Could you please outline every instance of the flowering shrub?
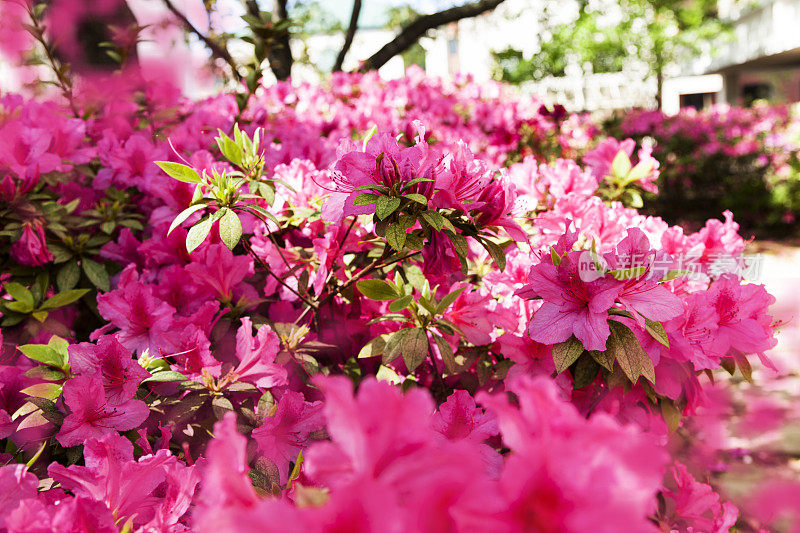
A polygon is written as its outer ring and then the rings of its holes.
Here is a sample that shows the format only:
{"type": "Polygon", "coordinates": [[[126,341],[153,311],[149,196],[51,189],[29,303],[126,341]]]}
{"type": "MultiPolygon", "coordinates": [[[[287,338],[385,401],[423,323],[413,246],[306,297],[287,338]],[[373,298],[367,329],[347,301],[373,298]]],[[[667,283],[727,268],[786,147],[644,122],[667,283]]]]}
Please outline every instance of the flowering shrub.
{"type": "Polygon", "coordinates": [[[647,208],[649,212],[660,214],[671,221],[692,225],[702,224],[708,209],[721,210],[729,209],[736,213],[740,223],[750,230],[792,231],[800,206],[797,202],[799,188],[800,154],[798,143],[800,123],[790,107],[761,104],[750,108],[738,108],[719,105],[700,111],[688,108],[673,116],[667,116],[658,111],[634,111],[610,121],[606,126],[610,134],[620,139],[632,138],[652,142],[652,154],[661,164],[659,181],[660,195],[648,197],[647,208]]]}
{"type": "Polygon", "coordinates": [[[739,520],[739,510],[705,483],[705,464],[691,473],[671,443],[688,431],[720,369],[750,378],[753,358],[771,367],[765,352],[775,344],[769,293],[739,276],[744,242],[729,211],[692,234],[635,210],[642,190],[655,193],[660,164],[634,141],[592,140],[594,132],[579,119],[505,94],[499,85],[447,84],[410,69],[406,79],[386,82],[371,74],[337,74],[322,85],[280,83],[259,89],[240,114],[233,94],[191,102],[166,85],[131,77],[128,91],[107,100],[76,90],[69,104],[7,95],[0,98],[0,173],[2,353],[0,357],[0,531],[526,531],[641,531],[670,530],[725,531],[739,520]],[[721,269],[723,255],[737,268],[721,269]]]}

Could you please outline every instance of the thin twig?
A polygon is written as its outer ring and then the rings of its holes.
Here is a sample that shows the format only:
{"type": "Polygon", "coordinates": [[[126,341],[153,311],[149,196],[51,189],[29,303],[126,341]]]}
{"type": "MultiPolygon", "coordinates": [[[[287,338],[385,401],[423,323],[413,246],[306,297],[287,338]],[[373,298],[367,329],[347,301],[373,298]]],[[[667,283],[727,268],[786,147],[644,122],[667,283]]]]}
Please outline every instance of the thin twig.
{"type": "Polygon", "coordinates": [[[164,5],[168,8],[171,13],[178,18],[185,27],[199,38],[211,52],[213,56],[224,60],[231,68],[233,75],[238,82],[242,79],[238,71],[238,66],[224,44],[217,43],[209,37],[205,35],[194,26],[183,13],[175,7],[171,0],[163,0],[164,5]]]}
{"type": "Polygon", "coordinates": [[[305,297],[299,292],[286,283],[285,281],[274,273],[268,264],[265,263],[254,251],[246,240],[247,239],[242,239],[241,241],[245,249],[254,259],[268,274],[272,276],[284,287],[297,296],[310,307],[315,307],[315,303],[305,297]]]}

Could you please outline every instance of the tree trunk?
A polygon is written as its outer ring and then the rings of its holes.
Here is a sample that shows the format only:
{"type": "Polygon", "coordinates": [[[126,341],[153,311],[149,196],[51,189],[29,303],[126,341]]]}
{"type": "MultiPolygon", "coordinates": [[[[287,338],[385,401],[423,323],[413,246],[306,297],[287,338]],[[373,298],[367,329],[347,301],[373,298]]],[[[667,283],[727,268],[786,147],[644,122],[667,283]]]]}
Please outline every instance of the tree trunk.
{"type": "Polygon", "coordinates": [[[344,43],[338,55],[335,63],[332,69],[333,72],[341,71],[344,60],[347,53],[352,44],[353,39],[356,32],[361,6],[361,0],[354,0],[353,7],[349,24],[347,31],[346,31],[344,43]]]}
{"type": "Polygon", "coordinates": [[[661,110],[663,102],[663,70],[660,68],[656,68],[656,76],[657,86],[656,99],[657,109],[661,110]]]}
{"type": "MultiPolygon", "coordinates": [[[[269,47],[268,58],[271,69],[278,80],[287,80],[290,76],[293,63],[293,59],[290,47],[290,36],[288,30],[279,33],[269,47]]],[[[286,8],[287,0],[274,0],[272,18],[275,23],[287,20],[288,17],[286,8]]]]}

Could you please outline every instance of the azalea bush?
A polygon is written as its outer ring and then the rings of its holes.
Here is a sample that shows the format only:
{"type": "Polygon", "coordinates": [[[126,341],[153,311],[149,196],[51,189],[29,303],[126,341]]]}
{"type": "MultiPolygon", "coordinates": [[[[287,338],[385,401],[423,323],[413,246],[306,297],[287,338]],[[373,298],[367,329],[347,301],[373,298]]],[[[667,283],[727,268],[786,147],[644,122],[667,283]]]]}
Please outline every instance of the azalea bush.
{"type": "Polygon", "coordinates": [[[658,193],[659,161],[635,140],[602,139],[586,119],[510,95],[502,85],[432,79],[412,68],[402,80],[384,81],[375,74],[336,74],[320,85],[281,83],[259,87],[241,108],[232,93],[190,101],[166,81],[120,72],[49,98],[0,96],[0,176],[2,353],[0,359],[0,531],[657,531],[720,531],[764,525],[771,517],[747,516],[708,484],[715,459],[702,460],[699,424],[721,379],[752,379],[752,367],[773,367],[765,352],[775,344],[770,293],[747,279],[745,243],[729,211],[692,233],[635,210],[643,193],[658,193]]]}
{"type": "Polygon", "coordinates": [[[608,121],[604,126],[609,134],[621,140],[632,138],[652,145],[652,155],[662,164],[658,183],[661,190],[657,196],[646,195],[646,208],[648,212],[661,215],[672,222],[692,226],[702,225],[708,210],[732,210],[743,227],[767,236],[794,234],[800,206],[797,200],[800,189],[800,151],[797,146],[800,135],[800,120],[789,106],[772,106],[762,103],[750,108],[741,108],[718,105],[699,111],[687,107],[674,116],[667,116],[659,111],[635,111],[608,121]]]}

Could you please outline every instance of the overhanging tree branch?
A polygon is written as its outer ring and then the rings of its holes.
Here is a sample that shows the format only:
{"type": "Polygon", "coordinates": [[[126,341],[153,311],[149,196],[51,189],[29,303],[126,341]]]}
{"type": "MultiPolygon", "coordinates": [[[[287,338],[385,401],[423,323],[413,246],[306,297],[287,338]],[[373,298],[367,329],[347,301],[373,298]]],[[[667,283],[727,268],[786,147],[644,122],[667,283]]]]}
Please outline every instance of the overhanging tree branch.
{"type": "Polygon", "coordinates": [[[345,57],[351,46],[356,32],[361,6],[361,0],[354,0],[353,7],[349,24],[347,31],[346,31],[344,43],[338,55],[332,70],[335,72],[337,71],[341,71],[345,57]]]}
{"type": "Polygon", "coordinates": [[[480,0],[432,14],[419,16],[409,24],[405,26],[397,36],[365,61],[359,69],[362,72],[378,69],[396,55],[401,53],[408,49],[430,30],[440,26],[466,18],[473,17],[494,9],[505,0],[480,0]]]}
{"type": "Polygon", "coordinates": [[[223,59],[231,68],[233,75],[236,80],[240,80],[241,77],[238,71],[238,66],[224,45],[216,42],[198,30],[188,19],[182,12],[175,7],[171,0],[163,0],[164,4],[174,16],[179,19],[186,29],[197,36],[211,52],[213,57],[223,59]]]}
{"type": "MultiPolygon", "coordinates": [[[[286,80],[290,76],[293,63],[293,58],[290,46],[290,35],[288,29],[274,31],[273,28],[265,27],[259,31],[259,36],[268,47],[267,56],[271,70],[278,80],[286,80]]],[[[287,5],[287,0],[273,0],[273,7],[271,18],[274,25],[288,20],[287,5]]],[[[244,0],[248,13],[256,17],[260,17],[260,10],[257,0],[244,0]]]]}

